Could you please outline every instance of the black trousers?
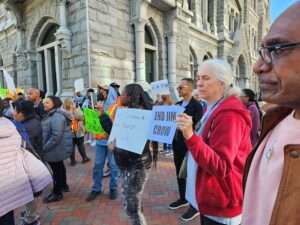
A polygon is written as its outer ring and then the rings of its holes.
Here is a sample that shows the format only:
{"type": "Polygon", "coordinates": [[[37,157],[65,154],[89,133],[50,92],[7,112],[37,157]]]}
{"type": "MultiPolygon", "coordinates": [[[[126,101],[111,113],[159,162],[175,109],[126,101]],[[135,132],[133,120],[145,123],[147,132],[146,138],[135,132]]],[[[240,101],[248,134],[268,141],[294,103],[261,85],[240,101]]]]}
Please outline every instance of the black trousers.
{"type": "Polygon", "coordinates": [[[0,225],[15,225],[14,217],[14,213],[15,212],[11,211],[6,214],[0,217],[0,225]]]}
{"type": "Polygon", "coordinates": [[[216,222],[204,216],[201,216],[201,220],[200,225],[224,225],[224,224],[216,222]]]}
{"type": "Polygon", "coordinates": [[[183,161],[186,155],[186,153],[185,151],[177,150],[175,146],[173,146],[173,150],[174,162],[176,170],[177,182],[178,186],[179,194],[181,200],[185,200],[186,184],[186,179],[178,178],[180,169],[183,161]]]}
{"type": "Polygon", "coordinates": [[[82,160],[89,158],[87,157],[84,145],[84,137],[75,137],[77,138],[73,138],[73,151],[70,158],[72,163],[73,162],[77,161],[76,160],[75,155],[76,145],[77,147],[79,152],[82,158],[82,160]]]}
{"type": "Polygon", "coordinates": [[[53,193],[56,194],[62,194],[62,189],[67,186],[66,175],[66,169],[64,165],[63,161],[58,161],[60,162],[49,162],[49,164],[52,170],[53,174],[53,193]]]}

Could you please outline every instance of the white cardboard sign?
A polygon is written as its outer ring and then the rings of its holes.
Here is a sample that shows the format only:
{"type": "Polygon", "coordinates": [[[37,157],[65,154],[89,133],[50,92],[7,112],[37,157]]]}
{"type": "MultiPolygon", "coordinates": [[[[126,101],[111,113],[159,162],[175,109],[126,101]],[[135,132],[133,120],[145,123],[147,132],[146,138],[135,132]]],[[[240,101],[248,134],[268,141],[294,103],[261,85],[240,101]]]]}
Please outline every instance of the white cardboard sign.
{"type": "Polygon", "coordinates": [[[6,84],[6,85],[9,90],[10,91],[14,93],[16,93],[16,89],[14,81],[10,74],[4,69],[2,67],[4,77],[6,84]]]}
{"type": "Polygon", "coordinates": [[[150,110],[119,108],[116,113],[116,115],[111,132],[109,138],[108,143],[116,139],[116,147],[138,154],[142,154],[146,143],[148,139],[149,130],[151,117],[151,112],[150,110]]]}
{"type": "Polygon", "coordinates": [[[75,80],[74,83],[75,92],[82,92],[84,89],[84,79],[82,78],[75,80]]]}
{"type": "Polygon", "coordinates": [[[170,93],[168,80],[159,80],[161,81],[156,81],[151,83],[151,93],[154,98],[157,94],[164,95],[169,95],[170,93]]]}

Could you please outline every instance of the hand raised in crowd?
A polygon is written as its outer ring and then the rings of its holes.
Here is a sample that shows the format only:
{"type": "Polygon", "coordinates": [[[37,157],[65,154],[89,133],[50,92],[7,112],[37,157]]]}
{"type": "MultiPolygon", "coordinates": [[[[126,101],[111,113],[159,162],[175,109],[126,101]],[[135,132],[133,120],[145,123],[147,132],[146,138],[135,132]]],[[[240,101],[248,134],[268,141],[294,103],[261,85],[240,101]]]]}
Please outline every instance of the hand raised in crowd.
{"type": "Polygon", "coordinates": [[[181,131],[185,139],[189,139],[193,134],[193,124],[192,117],[187,115],[188,114],[182,113],[178,115],[176,119],[176,124],[177,128],[181,131]]]}
{"type": "Polygon", "coordinates": [[[95,106],[95,107],[100,114],[100,115],[104,113],[104,102],[102,101],[98,101],[95,106]]]}

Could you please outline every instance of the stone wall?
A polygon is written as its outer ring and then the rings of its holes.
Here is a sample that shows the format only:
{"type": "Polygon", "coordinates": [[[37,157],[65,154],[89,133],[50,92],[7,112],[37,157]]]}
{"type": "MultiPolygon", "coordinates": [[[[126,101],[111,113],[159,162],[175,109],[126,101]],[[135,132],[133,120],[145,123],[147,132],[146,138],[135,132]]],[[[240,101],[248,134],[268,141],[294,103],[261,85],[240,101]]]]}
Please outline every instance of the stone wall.
{"type": "Polygon", "coordinates": [[[125,84],[134,81],[134,42],[133,29],[130,23],[130,12],[129,1],[119,0],[110,1],[102,0],[89,0],[88,12],[89,16],[89,28],[90,56],[92,84],[94,86],[99,83],[107,84],[112,80],[124,85],[125,84]]]}

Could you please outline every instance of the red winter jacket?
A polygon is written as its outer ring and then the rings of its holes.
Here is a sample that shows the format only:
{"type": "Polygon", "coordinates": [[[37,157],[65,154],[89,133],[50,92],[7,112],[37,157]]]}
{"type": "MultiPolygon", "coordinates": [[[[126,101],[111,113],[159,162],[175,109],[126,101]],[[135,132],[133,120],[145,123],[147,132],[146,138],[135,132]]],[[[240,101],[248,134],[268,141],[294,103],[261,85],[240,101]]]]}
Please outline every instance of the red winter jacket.
{"type": "Polygon", "coordinates": [[[194,135],[186,141],[188,148],[198,165],[196,188],[196,194],[199,210],[201,214],[206,215],[222,217],[233,217],[241,214],[242,208],[243,193],[242,188],[242,179],[245,162],[248,155],[252,147],[250,138],[251,122],[251,118],[249,112],[238,98],[231,96],[224,100],[213,112],[207,121],[201,136],[194,135]]]}

